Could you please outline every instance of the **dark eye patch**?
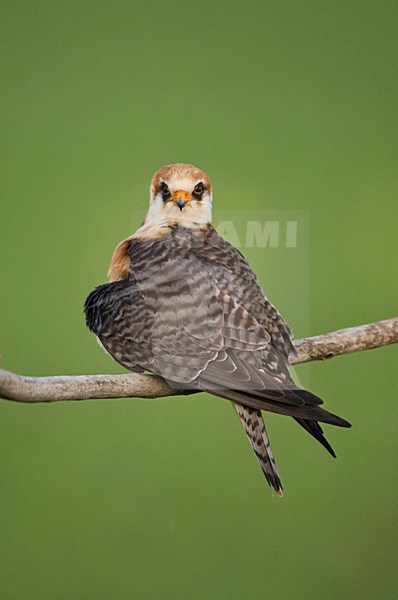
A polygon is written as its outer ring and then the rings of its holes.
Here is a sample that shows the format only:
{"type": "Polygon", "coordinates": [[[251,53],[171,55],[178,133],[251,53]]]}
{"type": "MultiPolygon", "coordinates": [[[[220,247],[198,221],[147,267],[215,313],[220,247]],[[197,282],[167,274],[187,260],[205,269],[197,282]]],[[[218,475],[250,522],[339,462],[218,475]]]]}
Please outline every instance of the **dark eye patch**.
{"type": "Polygon", "coordinates": [[[193,191],[193,195],[196,199],[200,199],[205,191],[205,187],[203,183],[204,182],[199,182],[195,187],[193,191]]]}
{"type": "Polygon", "coordinates": [[[160,190],[162,194],[163,201],[166,201],[170,199],[171,195],[168,185],[163,181],[160,185],[160,190]]]}

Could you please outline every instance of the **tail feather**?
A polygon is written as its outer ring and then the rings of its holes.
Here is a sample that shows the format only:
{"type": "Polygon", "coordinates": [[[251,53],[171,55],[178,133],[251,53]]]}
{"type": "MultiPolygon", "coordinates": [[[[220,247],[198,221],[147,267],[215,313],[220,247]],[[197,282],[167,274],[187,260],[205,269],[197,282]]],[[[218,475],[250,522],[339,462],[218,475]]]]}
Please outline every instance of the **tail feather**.
{"type": "MultiPolygon", "coordinates": [[[[350,423],[342,418],[321,408],[322,400],[311,393],[297,388],[293,390],[296,398],[301,398],[303,402],[299,405],[286,403],[281,400],[277,401],[268,394],[268,390],[244,390],[224,387],[216,383],[207,381],[202,375],[198,380],[198,387],[202,390],[231,401],[243,426],[269,485],[275,489],[278,495],[282,496],[282,487],[263,420],[261,410],[292,416],[305,430],[324,446],[327,451],[334,457],[336,457],[333,449],[324,436],[323,431],[318,421],[341,427],[351,427],[350,423]]],[[[289,395],[292,389],[284,389],[285,395],[289,395]]]]}
{"type": "MultiPolygon", "coordinates": [[[[309,405],[305,402],[299,406],[293,406],[281,401],[271,400],[268,396],[266,390],[262,392],[262,396],[256,395],[250,390],[245,391],[233,389],[229,389],[207,381],[201,377],[199,381],[199,386],[202,391],[206,391],[217,396],[228,399],[242,405],[256,409],[263,410],[285,415],[291,416],[298,419],[313,421],[319,421],[341,427],[351,427],[351,424],[344,419],[322,408],[318,405],[309,405]]],[[[296,389],[295,394],[303,392],[303,399],[309,393],[304,390],[296,389]]],[[[286,394],[290,394],[290,390],[285,390],[286,394]]]]}
{"type": "Polygon", "coordinates": [[[261,411],[232,402],[232,403],[245,430],[253,450],[256,455],[268,483],[276,491],[279,496],[283,496],[283,490],[270,444],[263,419],[261,411]]]}
{"type": "Polygon", "coordinates": [[[336,454],[331,446],[324,436],[323,431],[321,427],[317,421],[295,418],[296,421],[311,435],[324,446],[329,453],[336,459],[336,454]]]}

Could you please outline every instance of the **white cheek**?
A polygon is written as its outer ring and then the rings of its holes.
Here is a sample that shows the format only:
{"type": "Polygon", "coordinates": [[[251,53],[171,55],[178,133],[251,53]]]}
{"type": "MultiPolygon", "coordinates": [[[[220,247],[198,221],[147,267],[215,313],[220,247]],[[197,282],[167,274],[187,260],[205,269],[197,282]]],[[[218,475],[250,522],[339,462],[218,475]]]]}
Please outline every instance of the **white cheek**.
{"type": "Polygon", "coordinates": [[[212,200],[210,195],[206,193],[201,201],[192,201],[192,207],[195,214],[198,218],[198,222],[207,223],[211,222],[212,216],[212,200]]]}
{"type": "Polygon", "coordinates": [[[151,220],[155,218],[159,215],[161,211],[164,207],[164,203],[162,198],[158,195],[155,196],[155,197],[150,200],[150,203],[146,218],[146,221],[151,220]]]}

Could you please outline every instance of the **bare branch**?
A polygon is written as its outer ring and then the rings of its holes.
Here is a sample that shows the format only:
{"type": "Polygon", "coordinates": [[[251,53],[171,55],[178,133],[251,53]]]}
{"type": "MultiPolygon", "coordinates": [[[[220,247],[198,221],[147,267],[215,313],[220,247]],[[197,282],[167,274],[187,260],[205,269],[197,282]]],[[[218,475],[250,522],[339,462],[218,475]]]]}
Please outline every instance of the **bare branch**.
{"type": "MultiPolygon", "coordinates": [[[[45,402],[53,402],[65,400],[84,400],[88,399],[129,397],[152,398],[186,394],[193,391],[173,389],[161,378],[153,375],[139,374],[38,377],[27,377],[19,375],[0,369],[0,397],[9,400],[28,403],[45,402]]],[[[335,356],[392,344],[398,342],[398,317],[370,324],[348,328],[318,336],[298,340],[294,343],[298,356],[293,364],[317,360],[324,360],[335,356]]]]}
{"type": "Polygon", "coordinates": [[[295,341],[294,344],[298,354],[298,358],[292,363],[295,364],[318,360],[325,360],[333,357],[358,351],[371,349],[396,343],[398,342],[398,317],[397,317],[365,325],[342,329],[337,331],[313,337],[305,338],[295,341]]]}

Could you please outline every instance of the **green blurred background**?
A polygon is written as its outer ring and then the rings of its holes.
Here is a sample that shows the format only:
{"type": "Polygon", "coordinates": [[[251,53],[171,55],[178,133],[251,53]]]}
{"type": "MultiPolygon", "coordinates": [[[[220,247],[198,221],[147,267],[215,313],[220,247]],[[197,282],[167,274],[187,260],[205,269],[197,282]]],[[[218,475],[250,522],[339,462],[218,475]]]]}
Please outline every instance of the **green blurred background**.
{"type": "MultiPolygon", "coordinates": [[[[227,211],[302,211],[308,220],[305,263],[300,256],[301,277],[297,278],[297,248],[287,255],[270,248],[245,250],[265,289],[299,337],[394,316],[394,243],[397,176],[397,3],[385,0],[366,1],[243,2],[11,1],[3,1],[0,25],[3,42],[2,103],[1,324],[0,351],[4,368],[30,375],[124,372],[101,351],[83,324],[82,303],[92,287],[103,282],[114,246],[137,227],[146,210],[150,177],[159,166],[176,161],[191,162],[205,169],[213,179],[217,220],[227,211]]],[[[271,415],[267,419],[285,490],[284,499],[273,498],[229,403],[205,395],[149,401],[128,399],[28,406],[1,401],[0,596],[2,600],[217,599],[395,598],[397,593],[396,348],[390,347],[296,368],[331,409],[354,423],[351,431],[326,428],[339,457],[335,462],[291,420],[271,415]]]]}

